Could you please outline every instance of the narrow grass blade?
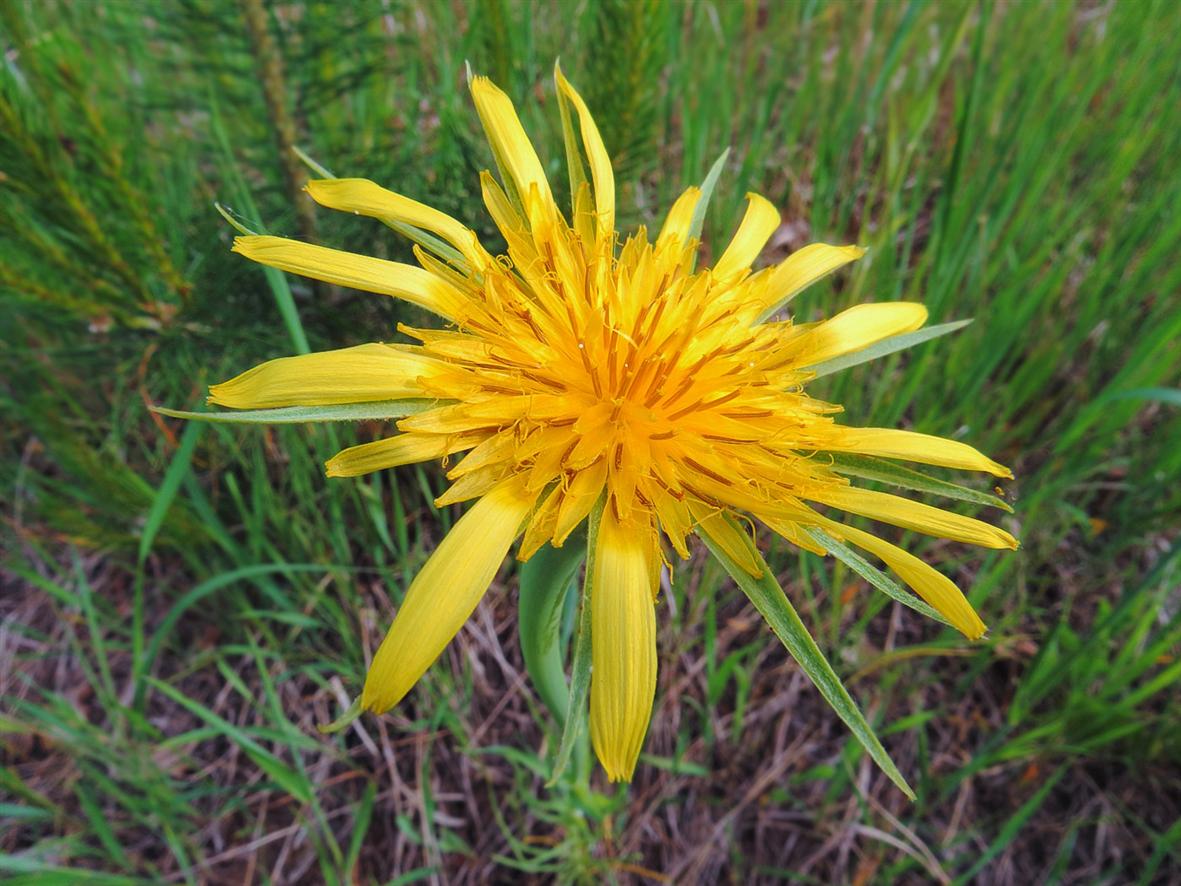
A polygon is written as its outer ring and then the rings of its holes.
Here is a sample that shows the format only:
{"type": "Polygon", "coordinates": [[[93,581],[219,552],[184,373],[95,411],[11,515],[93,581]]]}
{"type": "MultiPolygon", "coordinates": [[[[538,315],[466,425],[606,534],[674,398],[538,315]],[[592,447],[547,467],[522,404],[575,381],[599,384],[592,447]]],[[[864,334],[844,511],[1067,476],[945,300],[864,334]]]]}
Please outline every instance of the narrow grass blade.
{"type": "Polygon", "coordinates": [[[832,374],[909,348],[927,341],[958,331],[974,321],[970,319],[941,324],[888,338],[860,351],[824,361],[809,368],[817,378],[832,374]]]}
{"type": "Polygon", "coordinates": [[[145,667],[149,668],[157,658],[164,643],[183,614],[210,594],[241,581],[277,573],[288,575],[300,572],[324,572],[337,568],[329,565],[305,564],[266,563],[249,565],[216,575],[195,586],[177,600],[156,626],[144,657],[145,667]]]}
{"type": "Polygon", "coordinates": [[[178,449],[174,455],[154,496],[141,532],[138,556],[140,564],[145,560],[175,498],[181,484],[190,467],[193,453],[203,428],[195,424],[187,427],[182,435],[178,449]]]}
{"type": "Polygon", "coordinates": [[[564,672],[564,657],[560,638],[563,609],[568,592],[585,556],[585,548],[572,541],[558,549],[546,544],[520,567],[519,616],[518,620],[520,643],[526,669],[542,700],[554,715],[560,725],[564,724],[569,704],[569,692],[564,672]]]}
{"type": "Polygon", "coordinates": [[[346,404],[323,406],[299,406],[265,409],[234,411],[198,412],[178,410],[162,407],[152,407],[152,411],[175,418],[223,423],[268,424],[378,420],[400,418],[419,413],[441,405],[445,405],[445,401],[418,399],[406,399],[353,404],[346,404]]]}
{"type": "Polygon", "coordinates": [[[838,559],[876,588],[897,601],[923,615],[945,624],[950,624],[939,612],[903,587],[890,576],[872,565],[854,550],[821,529],[813,527],[804,527],[804,531],[838,559]]]}
{"type": "MultiPolygon", "coordinates": [[[[844,721],[873,760],[898,788],[911,800],[915,799],[914,793],[885,750],[828,661],[815,642],[760,553],[748,540],[750,552],[762,568],[762,575],[758,578],[752,577],[703,532],[697,532],[701,539],[755,606],[774,632],[840,718],[844,721]]],[[[736,524],[732,524],[741,537],[747,538],[736,524]]]]}
{"type": "Polygon", "coordinates": [[[293,797],[306,804],[313,803],[313,797],[308,784],[299,774],[252,738],[244,731],[186,695],[166,682],[148,676],[153,687],[190,712],[216,729],[228,740],[239,746],[247,756],[281,788],[293,797]]]}
{"type": "Polygon", "coordinates": [[[1181,389],[1173,388],[1155,387],[1153,388],[1144,388],[1116,391],[1100,397],[1098,402],[1133,399],[1156,401],[1174,406],[1181,407],[1181,389]]]}
{"type": "Polygon", "coordinates": [[[833,469],[843,475],[878,481],[906,489],[938,495],[985,506],[995,507],[1013,513],[1012,507],[1000,497],[929,476],[919,471],[880,458],[840,453],[833,453],[833,469]]]}
{"type": "Polygon", "coordinates": [[[973,878],[1012,843],[1026,823],[1043,804],[1050,793],[1066,773],[1067,768],[1064,764],[1046,778],[1039,789],[1005,822],[997,838],[976,860],[970,869],[952,882],[957,886],[973,882],[973,878]]]}
{"type": "Polygon", "coordinates": [[[377,789],[377,781],[369,781],[353,815],[353,826],[345,861],[343,873],[348,878],[355,882],[360,879],[356,872],[360,854],[372,820],[372,815],[377,789]]]}
{"type": "MultiPolygon", "coordinates": [[[[236,160],[213,93],[210,93],[211,128],[219,148],[220,164],[233,191],[235,200],[253,217],[258,215],[250,190],[238,170],[236,160]]],[[[285,275],[275,268],[263,267],[264,274],[281,318],[297,353],[304,354],[310,352],[310,346],[296,304],[285,275]]],[[[228,217],[219,206],[218,211],[224,217],[228,217]]]]}

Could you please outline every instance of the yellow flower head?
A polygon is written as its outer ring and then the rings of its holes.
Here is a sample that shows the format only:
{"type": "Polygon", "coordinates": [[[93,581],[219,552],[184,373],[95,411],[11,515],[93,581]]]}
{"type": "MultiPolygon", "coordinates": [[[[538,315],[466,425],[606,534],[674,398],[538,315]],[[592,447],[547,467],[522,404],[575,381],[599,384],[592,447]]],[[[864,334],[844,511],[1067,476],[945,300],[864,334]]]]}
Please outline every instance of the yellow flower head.
{"type": "Polygon", "coordinates": [[[508,97],[485,78],[473,78],[470,89],[504,183],[482,174],[483,201],[508,244],[507,256],[489,254],[470,229],[444,214],[362,179],[310,181],[308,193],[323,206],[377,218],[413,234],[421,268],[272,237],[239,237],[235,250],[261,263],[310,277],[404,299],[443,318],[443,329],[399,328],[418,344],[373,344],[271,361],[211,389],[210,402],[239,409],[416,399],[427,407],[398,421],[396,436],[347,449],[328,461],[328,476],[342,477],[467,452],[446,474],[453,483],[438,505],[476,499],[415,578],[367,676],[361,704],[378,713],[396,704],[433,662],[475,608],[516,539],[522,561],[548,542],[559,547],[602,502],[591,571],[591,736],[596,753],[612,780],[630,780],[647,727],[656,685],[655,611],[664,544],[687,558],[687,535],[698,531],[754,576],[763,568],[731,516],[748,515],[807,550],[826,552],[807,530],[819,528],[880,558],[926,602],[971,639],[986,629],[960,591],[944,576],[896,546],[820,514],[819,505],[937,536],[994,548],[1016,548],[1014,537],[986,523],[897,496],[853,487],[832,454],[851,453],[1011,476],[1006,469],[965,444],[903,430],[847,427],[833,420],[840,408],[806,394],[813,366],[924,325],[928,312],[918,303],[866,304],[819,323],[794,323],[776,313],[799,290],[864,254],[857,246],[810,245],[773,267],[751,269],[781,219],[773,204],[753,193],[734,238],[711,269],[695,268],[701,190],[691,187],[676,201],[654,239],[643,227],[619,243],[612,167],[596,126],[583,100],[557,70],[557,91],[566,131],[573,205],[568,218],[556,204],[543,168],[508,97]]]}

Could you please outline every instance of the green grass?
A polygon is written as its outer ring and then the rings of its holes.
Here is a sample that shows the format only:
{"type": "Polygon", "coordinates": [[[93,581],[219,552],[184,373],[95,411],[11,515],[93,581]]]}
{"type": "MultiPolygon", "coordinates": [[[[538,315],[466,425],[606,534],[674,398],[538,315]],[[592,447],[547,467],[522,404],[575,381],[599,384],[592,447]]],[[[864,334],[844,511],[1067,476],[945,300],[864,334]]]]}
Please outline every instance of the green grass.
{"type": "MultiPolygon", "coordinates": [[[[535,879],[842,882],[1165,882],[1181,876],[1179,723],[1181,541],[1181,262],[1181,9],[1175,3],[690,3],[603,0],[553,7],[506,1],[267,5],[267,23],[283,61],[280,80],[262,78],[240,2],[64,4],[0,3],[0,532],[0,875],[18,882],[394,882],[535,879]],[[751,189],[782,206],[785,221],[766,262],[813,240],[862,243],[870,255],[792,303],[804,320],[868,299],[921,299],[936,323],[975,318],[965,330],[816,382],[857,423],[903,426],[968,440],[1017,470],[1002,523],[1022,538],[1022,552],[1005,556],[907,539],[961,582],[992,630],[974,646],[875,593],[850,568],[761,539],[787,592],[918,796],[910,804],[871,763],[717,564],[699,555],[676,572],[659,614],[661,669],[656,711],[636,782],[628,791],[571,776],[548,788],[559,728],[527,682],[515,630],[516,577],[511,570],[403,706],[328,737],[316,731],[348,705],[406,584],[457,515],[430,504],[444,484],[435,466],[328,482],[321,462],[342,446],[380,434],[381,423],[256,428],[188,425],[150,413],[149,404],[198,409],[205,386],[270,356],[392,337],[402,314],[393,301],[271,276],[233,255],[215,200],[253,229],[296,235],[304,224],[277,151],[266,91],[296,120],[299,147],[336,174],[367,176],[455,215],[498,243],[479,201],[477,171],[491,164],[463,85],[465,59],[510,91],[557,184],[563,149],[550,71],[556,56],[596,113],[617,163],[621,225],[650,224],[729,147],[704,231],[707,248],[725,242],[751,189]]],[[[320,210],[312,220],[319,241],[405,259],[408,245],[383,227],[320,210]]]]}

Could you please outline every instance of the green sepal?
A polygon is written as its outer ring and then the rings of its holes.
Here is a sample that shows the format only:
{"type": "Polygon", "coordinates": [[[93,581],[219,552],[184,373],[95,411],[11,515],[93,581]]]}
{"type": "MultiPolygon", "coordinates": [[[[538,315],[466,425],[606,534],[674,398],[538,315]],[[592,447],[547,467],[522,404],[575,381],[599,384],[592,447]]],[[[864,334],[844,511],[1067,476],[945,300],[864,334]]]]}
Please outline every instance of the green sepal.
{"type": "MultiPolygon", "coordinates": [[[[449,244],[430,233],[408,223],[390,219],[377,219],[385,225],[441,259],[466,272],[469,268],[466,260],[460,252],[449,244]]],[[[322,179],[329,180],[339,178],[298,147],[293,147],[293,151],[302,162],[322,179]]]]}
{"type": "Polygon", "coordinates": [[[185,411],[156,406],[150,408],[154,412],[174,418],[225,423],[268,424],[290,424],[299,423],[396,419],[416,414],[441,405],[446,405],[447,401],[423,399],[406,399],[320,406],[297,406],[255,410],[200,412],[185,411]]]}
{"type": "Polygon", "coordinates": [[[919,471],[880,458],[842,453],[833,453],[833,470],[843,475],[881,482],[910,490],[934,494],[985,506],[994,507],[1013,513],[1013,508],[1000,497],[929,476],[919,471]]]}
{"type": "Polygon", "coordinates": [[[945,624],[951,624],[937,610],[906,589],[890,576],[872,565],[862,556],[845,544],[818,527],[800,527],[821,546],[876,588],[897,601],[923,615],[945,624]]]}
{"type": "Polygon", "coordinates": [[[798,664],[878,766],[910,800],[915,800],[914,793],[889,756],[848,692],[800,618],[759,551],[730,516],[726,515],[737,536],[744,539],[751,554],[762,570],[759,578],[752,577],[703,532],[697,533],[707,547],[748,597],[798,664]]]}
{"type": "Polygon", "coordinates": [[[969,319],[934,325],[908,333],[890,337],[859,351],[830,359],[807,368],[814,374],[814,378],[826,376],[909,348],[919,344],[957,331],[974,322],[969,319]]]}
{"type": "MultiPolygon", "coordinates": [[[[583,147],[579,134],[575,129],[571,104],[559,86],[556,93],[560,116],[569,182],[571,203],[571,225],[575,224],[576,207],[577,196],[583,185],[588,183],[584,162],[583,147]]],[[[555,62],[555,84],[560,70],[560,65],[555,62]]]]}
{"type": "Polygon", "coordinates": [[[730,153],[731,148],[727,147],[712,165],[700,187],[701,195],[695,207],[688,234],[689,240],[700,239],[706,213],[718,180],[730,153]]]}

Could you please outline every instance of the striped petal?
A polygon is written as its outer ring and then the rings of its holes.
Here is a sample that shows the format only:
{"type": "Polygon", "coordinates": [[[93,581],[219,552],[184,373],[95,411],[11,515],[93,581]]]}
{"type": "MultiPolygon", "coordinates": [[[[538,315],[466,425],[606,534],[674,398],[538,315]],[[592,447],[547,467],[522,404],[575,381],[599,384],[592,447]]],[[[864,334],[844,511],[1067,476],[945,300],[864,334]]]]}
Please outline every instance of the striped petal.
{"type": "Polygon", "coordinates": [[[881,340],[917,329],[927,320],[927,310],[922,304],[908,302],[857,305],[844,311],[830,319],[812,326],[803,334],[791,339],[784,347],[800,366],[811,366],[832,358],[861,350],[881,340]]]}
{"type": "Polygon", "coordinates": [[[210,386],[208,403],[238,409],[254,409],[358,403],[409,398],[430,397],[418,380],[436,373],[443,366],[437,361],[405,346],[372,343],[353,347],[275,359],[258,365],[228,381],[210,386]]]}
{"type": "Polygon", "coordinates": [[[477,111],[501,172],[508,177],[523,203],[532,186],[536,186],[539,195],[544,201],[552,202],[552,195],[541,163],[521,124],[512,102],[505,93],[493,84],[487,77],[477,76],[472,79],[470,88],[477,111]]]}
{"type": "Polygon", "coordinates": [[[571,103],[578,114],[582,140],[589,162],[593,183],[598,235],[600,240],[613,238],[615,233],[615,184],[611,161],[594,119],[584,101],[564,76],[559,66],[555,65],[555,79],[560,95],[571,103]]]}
{"type": "Polygon", "coordinates": [[[653,585],[651,547],[652,528],[620,524],[608,506],[600,523],[591,579],[592,680],[590,694],[590,731],[595,752],[611,781],[630,781],[649,724],[656,687],[655,614],[651,589],[653,585]]]}
{"type": "Polygon", "coordinates": [[[449,436],[432,436],[408,434],[395,436],[347,448],[338,453],[326,462],[326,476],[331,477],[354,477],[394,467],[435,459],[473,447],[479,442],[479,438],[461,435],[449,436]]]}
{"type": "Polygon", "coordinates": [[[841,434],[832,442],[826,442],[824,450],[836,452],[851,452],[863,455],[897,459],[958,469],[986,472],[998,477],[1011,479],[1013,475],[1010,469],[994,461],[967,444],[931,435],[897,429],[879,428],[850,428],[841,428],[841,434]]]}
{"type": "Polygon", "coordinates": [[[562,545],[571,532],[586,518],[599,498],[607,479],[608,468],[606,459],[600,459],[588,468],[578,472],[565,491],[556,518],[553,534],[555,545],[562,545]]]}
{"type": "Polygon", "coordinates": [[[522,482],[512,478],[487,493],[452,528],[412,582],[392,624],[369,669],[362,695],[363,708],[379,713],[397,704],[441,653],[469,617],[493,579],[537,496],[525,492],[522,482]]]}
{"type": "Polygon", "coordinates": [[[403,222],[437,235],[454,247],[476,268],[483,268],[493,259],[480,244],[477,235],[461,223],[442,212],[419,202],[381,187],[370,180],[354,178],[317,180],[309,181],[306,187],[310,196],[319,204],[332,209],[368,216],[386,222],[403,222]]]}
{"type": "Polygon", "coordinates": [[[753,552],[749,539],[743,537],[725,517],[722,512],[703,504],[690,501],[688,507],[698,527],[733,560],[751,575],[757,578],[762,575],[762,569],[757,556],[753,552]]]}
{"type": "Polygon", "coordinates": [[[697,205],[701,198],[701,189],[695,186],[691,186],[685,190],[675,202],[669,212],[659,233],[656,243],[658,249],[668,243],[676,241],[683,247],[688,244],[693,218],[697,205]]]}
{"type": "Polygon", "coordinates": [[[770,237],[781,224],[781,218],[778,209],[766,199],[756,193],[747,193],[748,206],[740,225],[729,245],[713,267],[713,276],[719,280],[726,280],[748,269],[762,251],[770,237]]]}
{"type": "Polygon", "coordinates": [[[988,523],[887,493],[847,486],[825,491],[816,500],[849,512],[929,535],[996,549],[1016,549],[1020,546],[1011,534],[988,523]]]}
{"type": "Polygon", "coordinates": [[[449,284],[419,267],[351,253],[273,236],[243,236],[235,239],[233,251],[262,264],[292,273],[335,284],[403,299],[451,321],[462,315],[466,297],[449,284]]]}
{"type": "Polygon", "coordinates": [[[766,304],[761,315],[764,319],[780,309],[802,290],[848,263],[860,258],[865,254],[865,250],[856,246],[836,246],[820,243],[815,243],[806,246],[795,252],[772,270],[766,289],[766,304]]]}
{"type": "Polygon", "coordinates": [[[880,559],[906,583],[922,599],[942,615],[958,630],[970,639],[975,640],[985,635],[986,627],[968,600],[953,582],[923,561],[900,548],[867,532],[837,523],[825,523],[826,529],[834,535],[858,546],[880,559]]]}

